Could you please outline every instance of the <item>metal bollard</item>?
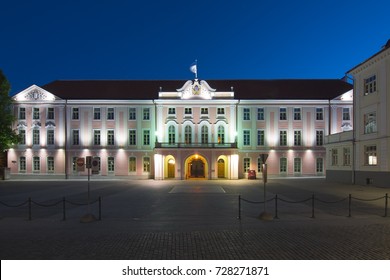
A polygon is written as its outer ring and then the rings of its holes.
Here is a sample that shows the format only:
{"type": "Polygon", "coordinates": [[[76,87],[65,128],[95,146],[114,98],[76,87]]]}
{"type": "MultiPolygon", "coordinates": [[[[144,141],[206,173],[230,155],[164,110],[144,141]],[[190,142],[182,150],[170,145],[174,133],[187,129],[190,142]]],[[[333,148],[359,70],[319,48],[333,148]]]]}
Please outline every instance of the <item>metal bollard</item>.
{"type": "Polygon", "coordinates": [[[386,193],[385,198],[385,213],[384,217],[387,217],[388,201],[388,193],[386,193]]]}
{"type": "Polygon", "coordinates": [[[351,208],[352,196],[353,195],[349,194],[349,213],[348,217],[351,217],[351,208]]]}
{"type": "Polygon", "coordinates": [[[241,220],[241,195],[239,195],[238,198],[238,219],[241,220]]]}
{"type": "Polygon", "coordinates": [[[66,219],[66,201],[64,196],[63,198],[63,221],[67,220],[66,219]]]}
{"type": "Polygon", "coordinates": [[[100,222],[102,217],[101,216],[101,198],[99,195],[99,220],[100,222]]]}
{"type": "Polygon", "coordinates": [[[278,214],[278,196],[276,193],[275,198],[275,215],[274,219],[279,219],[278,214]]]}
{"type": "Polygon", "coordinates": [[[29,208],[29,219],[31,222],[32,218],[32,212],[31,214],[32,210],[32,203],[31,198],[30,196],[28,200],[29,208]]]}
{"type": "Polygon", "coordinates": [[[315,218],[314,209],[314,203],[315,197],[313,193],[312,195],[312,217],[310,218],[315,218]]]}

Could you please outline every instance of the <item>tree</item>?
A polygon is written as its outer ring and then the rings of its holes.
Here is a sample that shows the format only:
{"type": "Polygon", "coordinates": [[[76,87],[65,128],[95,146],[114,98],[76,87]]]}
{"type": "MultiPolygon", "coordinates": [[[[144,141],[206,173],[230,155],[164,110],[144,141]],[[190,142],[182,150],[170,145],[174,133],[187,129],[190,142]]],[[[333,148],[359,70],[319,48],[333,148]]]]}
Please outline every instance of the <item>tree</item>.
{"type": "Polygon", "coordinates": [[[12,111],[12,105],[13,99],[9,96],[10,88],[10,84],[0,68],[0,155],[0,167],[7,167],[6,156],[6,151],[15,144],[19,142],[19,137],[15,130],[12,129],[12,125],[15,120],[14,115],[12,111]]]}

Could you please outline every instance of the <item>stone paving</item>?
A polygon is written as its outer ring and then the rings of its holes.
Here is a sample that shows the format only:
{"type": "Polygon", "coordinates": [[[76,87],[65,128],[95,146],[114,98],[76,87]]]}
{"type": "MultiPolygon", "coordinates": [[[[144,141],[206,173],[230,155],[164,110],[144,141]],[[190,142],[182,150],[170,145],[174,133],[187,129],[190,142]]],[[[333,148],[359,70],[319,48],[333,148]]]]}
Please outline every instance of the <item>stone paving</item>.
{"type": "MultiPolygon", "coordinates": [[[[28,222],[27,207],[11,208],[0,206],[0,259],[227,259],[386,259],[390,259],[390,217],[383,217],[383,201],[364,202],[354,201],[353,215],[349,218],[344,204],[336,207],[319,204],[316,210],[316,219],[311,218],[311,203],[280,204],[279,219],[264,221],[257,219],[264,205],[242,204],[242,220],[237,220],[238,206],[237,200],[238,194],[253,200],[262,200],[261,182],[257,181],[149,181],[107,181],[91,182],[91,198],[102,197],[102,220],[90,223],[80,223],[80,218],[86,211],[85,206],[68,206],[66,221],[62,221],[62,206],[51,208],[41,208],[34,206],[32,220],[28,222]]],[[[50,203],[65,196],[73,201],[85,201],[85,182],[75,181],[44,182],[8,181],[0,183],[0,201],[11,204],[17,204],[29,197],[39,202],[50,203]]],[[[296,200],[314,192],[317,196],[329,199],[340,199],[350,192],[355,196],[370,198],[383,196],[389,189],[369,187],[330,184],[321,179],[300,180],[270,180],[268,197],[277,193],[287,199],[296,200]]],[[[271,202],[266,208],[272,213],[274,207],[271,202]]],[[[96,215],[96,205],[92,205],[91,209],[96,215]]]]}

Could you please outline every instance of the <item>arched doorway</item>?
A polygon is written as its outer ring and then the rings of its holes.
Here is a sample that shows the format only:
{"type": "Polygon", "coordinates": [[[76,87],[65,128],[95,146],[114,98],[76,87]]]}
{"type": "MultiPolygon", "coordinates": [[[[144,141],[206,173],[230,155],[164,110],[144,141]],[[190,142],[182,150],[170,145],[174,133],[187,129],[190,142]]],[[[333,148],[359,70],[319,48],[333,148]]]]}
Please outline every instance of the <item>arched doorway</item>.
{"type": "Polygon", "coordinates": [[[185,162],[186,170],[186,174],[185,174],[187,179],[203,179],[207,178],[208,174],[208,166],[207,161],[204,157],[197,154],[196,154],[187,158],[185,162]]]}
{"type": "Polygon", "coordinates": [[[171,155],[169,155],[165,157],[165,166],[164,177],[168,179],[172,179],[176,177],[176,162],[175,158],[171,155]]]}
{"type": "Polygon", "coordinates": [[[220,158],[218,161],[218,178],[225,178],[225,163],[224,159],[220,158]]]}

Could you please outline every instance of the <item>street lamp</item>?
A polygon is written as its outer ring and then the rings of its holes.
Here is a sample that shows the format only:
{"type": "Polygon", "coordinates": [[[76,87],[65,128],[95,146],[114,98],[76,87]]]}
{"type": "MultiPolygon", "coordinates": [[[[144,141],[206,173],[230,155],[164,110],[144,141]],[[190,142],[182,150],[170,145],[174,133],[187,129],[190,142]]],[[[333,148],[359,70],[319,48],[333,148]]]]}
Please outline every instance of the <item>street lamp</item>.
{"type": "Polygon", "coordinates": [[[262,213],[260,214],[258,218],[262,220],[271,220],[273,219],[272,214],[267,212],[266,209],[266,192],[267,174],[267,166],[266,161],[268,157],[268,154],[260,154],[260,157],[262,161],[262,166],[263,170],[262,175],[263,182],[264,196],[264,209],[262,213]]]}

